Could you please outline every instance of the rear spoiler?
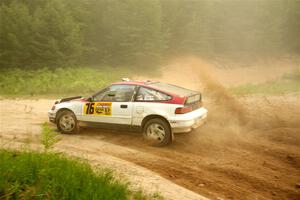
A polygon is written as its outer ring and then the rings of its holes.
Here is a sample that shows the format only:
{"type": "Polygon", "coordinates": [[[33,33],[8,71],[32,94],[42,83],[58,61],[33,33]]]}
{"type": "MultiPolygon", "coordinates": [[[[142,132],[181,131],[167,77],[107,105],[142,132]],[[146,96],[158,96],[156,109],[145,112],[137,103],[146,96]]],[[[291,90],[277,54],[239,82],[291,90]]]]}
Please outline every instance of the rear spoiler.
{"type": "Polygon", "coordinates": [[[201,93],[198,93],[187,97],[186,102],[185,100],[185,104],[191,104],[197,102],[201,102],[202,100],[202,98],[201,93]]]}
{"type": "Polygon", "coordinates": [[[72,100],[82,98],[82,96],[73,96],[75,97],[71,97],[63,98],[59,100],[55,101],[55,105],[56,104],[69,101],[72,100]]]}

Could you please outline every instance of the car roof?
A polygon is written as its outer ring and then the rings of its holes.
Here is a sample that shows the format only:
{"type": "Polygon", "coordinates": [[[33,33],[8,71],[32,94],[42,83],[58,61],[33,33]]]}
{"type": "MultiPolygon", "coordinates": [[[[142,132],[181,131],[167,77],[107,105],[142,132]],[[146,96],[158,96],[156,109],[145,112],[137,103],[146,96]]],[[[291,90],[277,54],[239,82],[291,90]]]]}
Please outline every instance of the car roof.
{"type": "Polygon", "coordinates": [[[148,85],[146,84],[152,81],[124,81],[120,82],[116,82],[111,84],[114,85],[141,85],[139,86],[148,85]]]}
{"type": "Polygon", "coordinates": [[[128,81],[116,82],[111,85],[130,85],[145,86],[158,90],[162,92],[166,92],[170,94],[174,94],[182,96],[188,96],[196,94],[198,94],[198,92],[189,89],[174,85],[164,83],[156,81],[152,81],[149,80],[145,81],[128,81]]]}

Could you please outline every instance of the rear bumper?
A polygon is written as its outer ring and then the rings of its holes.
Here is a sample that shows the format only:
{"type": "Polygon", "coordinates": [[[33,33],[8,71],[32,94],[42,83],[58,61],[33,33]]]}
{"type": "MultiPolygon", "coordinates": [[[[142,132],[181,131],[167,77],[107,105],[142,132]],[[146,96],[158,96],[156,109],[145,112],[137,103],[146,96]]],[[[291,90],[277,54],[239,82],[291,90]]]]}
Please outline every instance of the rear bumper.
{"type": "Polygon", "coordinates": [[[55,123],[56,123],[56,113],[51,110],[49,111],[48,112],[48,117],[50,122],[55,123]]]}
{"type": "Polygon", "coordinates": [[[207,109],[203,108],[201,108],[186,114],[178,115],[177,115],[169,120],[173,133],[188,132],[192,131],[192,130],[197,128],[201,126],[206,123],[207,119],[207,109]]]}

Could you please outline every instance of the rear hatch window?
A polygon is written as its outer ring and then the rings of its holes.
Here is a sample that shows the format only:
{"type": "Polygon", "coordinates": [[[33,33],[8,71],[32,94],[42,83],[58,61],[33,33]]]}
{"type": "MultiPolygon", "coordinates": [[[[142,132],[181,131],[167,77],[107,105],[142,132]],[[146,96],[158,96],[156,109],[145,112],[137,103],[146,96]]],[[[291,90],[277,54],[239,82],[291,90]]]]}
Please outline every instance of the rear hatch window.
{"type": "Polygon", "coordinates": [[[175,94],[186,97],[186,100],[184,104],[184,108],[186,108],[186,110],[192,111],[202,107],[201,96],[201,95],[199,92],[191,90],[177,86],[169,84],[158,82],[154,82],[156,83],[150,83],[147,85],[151,85],[151,86],[161,90],[175,94]]]}
{"type": "Polygon", "coordinates": [[[158,82],[152,82],[147,85],[149,85],[160,90],[168,92],[182,96],[187,96],[185,97],[193,96],[199,94],[199,92],[191,90],[177,86],[169,84],[158,82]]]}
{"type": "Polygon", "coordinates": [[[201,96],[201,94],[199,93],[195,95],[193,95],[188,97],[185,102],[185,106],[190,107],[192,111],[197,109],[201,107],[202,107],[201,96]]]}
{"type": "Polygon", "coordinates": [[[201,95],[200,94],[196,94],[196,95],[189,96],[186,101],[185,103],[188,104],[190,104],[201,101],[201,95]]]}

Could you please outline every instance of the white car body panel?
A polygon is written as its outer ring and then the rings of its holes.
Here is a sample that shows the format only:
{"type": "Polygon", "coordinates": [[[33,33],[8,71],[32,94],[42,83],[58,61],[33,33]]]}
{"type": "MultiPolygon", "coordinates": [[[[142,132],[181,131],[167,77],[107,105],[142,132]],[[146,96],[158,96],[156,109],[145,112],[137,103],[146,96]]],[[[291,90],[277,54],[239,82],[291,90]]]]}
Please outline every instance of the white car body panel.
{"type": "Polygon", "coordinates": [[[112,102],[112,115],[110,116],[105,116],[85,115],[84,112],[84,104],[87,102],[74,101],[70,101],[72,102],[65,102],[58,104],[56,104],[56,106],[55,110],[51,111],[48,113],[55,114],[58,110],[63,109],[68,109],[72,111],[76,116],[77,120],[81,121],[92,122],[107,123],[118,124],[122,124],[131,125],[132,117],[132,102],[112,102]],[[127,105],[127,108],[121,108],[121,105],[127,105]]]}
{"type": "MultiPolygon", "coordinates": [[[[105,124],[109,124],[133,126],[137,126],[141,127],[145,118],[152,115],[156,115],[165,119],[168,121],[173,133],[182,132],[188,132],[200,126],[206,121],[207,115],[207,110],[202,107],[198,108],[201,103],[201,94],[197,92],[178,87],[175,89],[179,94],[170,94],[151,88],[146,90],[151,90],[157,93],[161,93],[160,97],[165,99],[154,100],[154,98],[145,98],[139,99],[138,92],[143,88],[144,90],[141,96],[148,95],[145,91],[146,85],[136,85],[134,84],[130,86],[134,91],[131,93],[129,92],[128,102],[110,102],[111,101],[117,101],[121,98],[122,99],[122,93],[116,93],[116,90],[110,90],[113,91],[112,95],[116,95],[116,99],[111,99],[107,92],[108,98],[105,102],[100,101],[90,102],[86,99],[75,97],[66,98],[58,101],[53,108],[48,112],[49,120],[55,123],[57,122],[57,112],[63,109],[71,110],[75,115],[78,121],[83,122],[88,122],[105,124]],[[191,109],[186,114],[175,114],[175,110],[182,107],[191,109]],[[197,98],[200,104],[193,104],[193,102],[198,103],[197,98]],[[184,93],[186,95],[179,95],[180,93],[184,93]]],[[[101,94],[102,91],[104,92],[109,90],[102,90],[100,91],[101,101],[105,99],[101,94]]],[[[123,95],[127,96],[128,92],[125,86],[125,91],[123,95]]],[[[119,85],[124,86],[121,82],[119,85]]],[[[117,86],[111,85],[112,88],[117,86]]],[[[98,98],[90,98],[94,100],[98,98]]],[[[122,101],[128,101],[126,100],[119,100],[122,101]]],[[[179,113],[182,109],[179,109],[179,113]]]]}
{"type": "MultiPolygon", "coordinates": [[[[83,110],[83,106],[82,107],[82,111],[80,112],[82,113],[81,117],[77,120],[89,122],[108,123],[117,124],[130,125],[132,120],[132,102],[112,102],[112,114],[109,116],[105,116],[89,115],[85,115],[83,110]],[[126,108],[121,108],[121,105],[125,105],[128,107],[126,108]]],[[[81,104],[84,105],[86,103],[84,102],[81,104]]]]}
{"type": "Polygon", "coordinates": [[[78,101],[73,101],[69,102],[65,102],[57,104],[56,105],[54,112],[56,113],[59,110],[64,108],[73,111],[73,112],[76,116],[78,120],[80,120],[79,117],[80,119],[82,115],[83,103],[78,101]]]}
{"type": "Polygon", "coordinates": [[[112,116],[105,116],[85,115],[83,107],[86,102],[76,101],[72,101],[70,102],[64,102],[56,105],[55,110],[50,110],[48,115],[54,118],[57,111],[63,108],[73,111],[76,116],[77,120],[87,122],[105,123],[126,125],[141,126],[144,118],[150,115],[158,115],[166,119],[169,123],[174,133],[181,132],[188,132],[193,129],[198,127],[206,121],[207,114],[207,110],[202,107],[191,112],[184,114],[175,114],[175,109],[179,107],[183,107],[183,105],[177,104],[171,104],[155,102],[112,102],[112,116]],[[121,108],[121,105],[127,105],[127,108],[121,108]]]}
{"type": "Polygon", "coordinates": [[[207,114],[207,109],[206,109],[202,107],[200,108],[195,110],[191,112],[184,114],[177,114],[173,117],[170,117],[168,120],[173,130],[173,132],[189,132],[193,129],[197,128],[206,122],[207,114]]]}
{"type": "Polygon", "coordinates": [[[133,118],[132,121],[132,125],[139,126],[141,126],[142,122],[144,118],[150,115],[158,115],[163,117],[168,120],[172,115],[175,116],[175,109],[179,107],[182,107],[182,105],[174,104],[170,104],[155,102],[134,102],[133,111],[133,115],[132,113],[133,118]]]}

